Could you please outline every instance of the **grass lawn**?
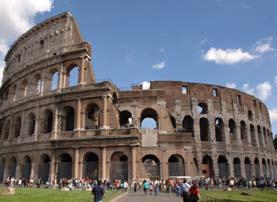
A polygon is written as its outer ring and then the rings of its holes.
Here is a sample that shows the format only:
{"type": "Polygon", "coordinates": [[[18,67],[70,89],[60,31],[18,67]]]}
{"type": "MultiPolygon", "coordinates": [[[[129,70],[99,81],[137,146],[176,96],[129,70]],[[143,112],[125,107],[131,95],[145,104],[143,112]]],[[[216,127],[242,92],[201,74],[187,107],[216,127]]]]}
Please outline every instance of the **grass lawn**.
{"type": "MultiPolygon", "coordinates": [[[[78,190],[69,192],[63,192],[59,190],[49,189],[34,189],[30,188],[26,189],[22,188],[16,188],[16,194],[11,196],[0,196],[0,202],[91,202],[92,200],[92,196],[91,192],[87,191],[82,191],[78,190]]],[[[123,192],[117,191],[106,191],[104,199],[105,202],[107,202],[114,198],[122,193],[123,192]]]]}
{"type": "Polygon", "coordinates": [[[277,191],[271,190],[261,191],[257,190],[253,191],[246,191],[251,195],[245,196],[246,195],[241,195],[242,190],[225,191],[219,190],[207,191],[201,190],[201,201],[203,202],[207,201],[211,201],[238,202],[277,202],[277,191]]]}

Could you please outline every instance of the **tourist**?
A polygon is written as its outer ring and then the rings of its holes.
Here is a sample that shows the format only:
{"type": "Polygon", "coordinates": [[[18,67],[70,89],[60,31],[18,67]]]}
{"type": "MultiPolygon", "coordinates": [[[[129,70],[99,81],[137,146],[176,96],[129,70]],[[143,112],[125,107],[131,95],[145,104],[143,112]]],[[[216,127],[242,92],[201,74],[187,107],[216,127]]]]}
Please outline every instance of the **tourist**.
{"type": "Polygon", "coordinates": [[[200,193],[198,187],[197,181],[193,181],[192,186],[189,190],[190,196],[190,200],[191,202],[195,202],[199,201],[200,197],[200,193]]]}
{"type": "Polygon", "coordinates": [[[182,185],[181,183],[181,187],[180,190],[181,188],[181,193],[183,198],[183,202],[188,202],[190,201],[190,197],[189,193],[190,185],[188,184],[186,179],[184,179],[182,185]]]}
{"type": "Polygon", "coordinates": [[[93,185],[92,193],[94,196],[94,202],[101,202],[103,201],[104,191],[103,187],[101,186],[101,182],[97,183],[96,179],[93,183],[94,187],[93,185]]]}
{"type": "Polygon", "coordinates": [[[149,182],[145,181],[143,183],[143,187],[145,195],[147,195],[147,192],[149,188],[149,182]]]}

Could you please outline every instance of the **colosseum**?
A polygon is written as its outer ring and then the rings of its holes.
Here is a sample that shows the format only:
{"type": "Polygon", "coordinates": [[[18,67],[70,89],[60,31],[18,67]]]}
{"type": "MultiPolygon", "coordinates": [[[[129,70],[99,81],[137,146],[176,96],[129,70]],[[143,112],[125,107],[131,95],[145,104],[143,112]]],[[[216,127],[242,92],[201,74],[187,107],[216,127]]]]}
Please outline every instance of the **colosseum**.
{"type": "Polygon", "coordinates": [[[151,81],[148,86],[138,85],[131,86],[129,91],[121,90],[111,81],[96,82],[92,64],[92,49],[90,44],[83,40],[76,21],[70,13],[66,12],[46,20],[35,26],[18,38],[10,48],[5,58],[6,65],[4,70],[3,83],[0,92],[1,99],[0,120],[1,141],[0,154],[0,181],[7,177],[40,179],[44,182],[52,182],[64,178],[80,178],[85,177],[109,180],[119,179],[133,181],[147,178],[156,179],[166,179],[178,176],[239,176],[247,178],[258,176],[277,177],[277,157],[272,141],[271,125],[267,108],[261,100],[238,90],[216,85],[193,83],[181,81],[151,81]],[[153,120],[154,126],[143,125],[145,120],[153,120]]]}

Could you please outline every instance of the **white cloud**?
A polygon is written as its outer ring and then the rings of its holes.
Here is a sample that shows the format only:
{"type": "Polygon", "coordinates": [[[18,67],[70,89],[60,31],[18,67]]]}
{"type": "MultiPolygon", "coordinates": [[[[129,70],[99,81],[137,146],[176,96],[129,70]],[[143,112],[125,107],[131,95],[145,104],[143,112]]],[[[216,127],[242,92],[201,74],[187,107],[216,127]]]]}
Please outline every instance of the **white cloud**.
{"type": "Polygon", "coordinates": [[[261,100],[265,101],[271,94],[272,87],[270,83],[266,81],[262,83],[261,83],[256,86],[257,95],[261,100]]]}
{"type": "MultiPolygon", "coordinates": [[[[25,1],[19,0],[1,0],[0,7],[0,11],[1,15],[0,22],[1,27],[0,32],[0,61],[3,61],[5,55],[7,51],[10,44],[20,35],[29,29],[34,23],[33,21],[35,16],[39,13],[50,11],[52,7],[54,0],[23,0],[25,1]]],[[[0,78],[2,78],[2,68],[1,68],[0,74],[0,78]]],[[[0,67],[4,67],[3,66],[3,62],[0,62],[0,67]]]]}
{"type": "Polygon", "coordinates": [[[257,58],[257,56],[250,54],[252,53],[247,52],[243,52],[240,48],[236,49],[225,49],[227,50],[221,49],[219,47],[219,49],[212,47],[204,54],[203,59],[207,61],[212,61],[218,64],[227,64],[229,65],[242,62],[248,62],[257,58]]]}
{"type": "Polygon", "coordinates": [[[275,49],[272,48],[270,43],[263,43],[265,44],[260,44],[256,46],[255,51],[259,53],[263,53],[272,51],[275,49]]]}
{"type": "Polygon", "coordinates": [[[277,76],[274,77],[274,83],[276,87],[277,85],[277,76]]]}
{"type": "Polygon", "coordinates": [[[151,85],[149,81],[144,81],[140,83],[142,85],[142,89],[145,90],[146,90],[150,89],[150,85],[151,85]]]}
{"type": "Polygon", "coordinates": [[[246,83],[242,85],[244,86],[242,87],[243,91],[244,91],[249,94],[253,95],[255,91],[255,89],[254,88],[250,88],[250,85],[246,83]]]}
{"type": "Polygon", "coordinates": [[[165,68],[166,63],[165,62],[165,61],[160,62],[162,63],[154,64],[153,63],[152,68],[157,69],[161,69],[165,68]]]}
{"type": "Polygon", "coordinates": [[[269,113],[271,121],[274,122],[272,121],[277,121],[277,108],[273,109],[269,109],[269,113]]]}
{"type": "Polygon", "coordinates": [[[236,88],[236,84],[233,82],[229,82],[231,83],[228,83],[227,82],[226,87],[231,88],[236,88]]]}

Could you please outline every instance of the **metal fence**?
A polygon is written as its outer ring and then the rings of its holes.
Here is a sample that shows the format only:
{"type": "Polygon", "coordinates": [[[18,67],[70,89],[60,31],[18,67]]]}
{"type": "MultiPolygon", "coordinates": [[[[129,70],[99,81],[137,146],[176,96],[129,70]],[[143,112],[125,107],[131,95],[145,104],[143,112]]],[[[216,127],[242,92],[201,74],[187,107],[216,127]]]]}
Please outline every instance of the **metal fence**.
{"type": "Polygon", "coordinates": [[[128,162],[122,161],[111,161],[110,164],[110,178],[112,181],[117,180],[127,181],[128,179],[128,162]]]}

